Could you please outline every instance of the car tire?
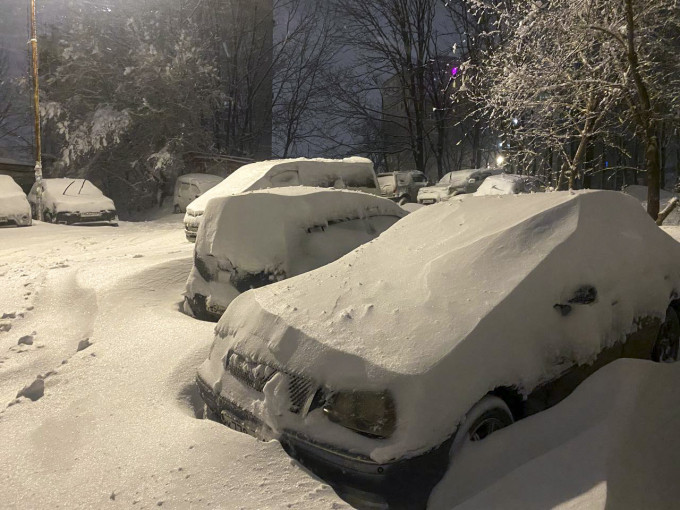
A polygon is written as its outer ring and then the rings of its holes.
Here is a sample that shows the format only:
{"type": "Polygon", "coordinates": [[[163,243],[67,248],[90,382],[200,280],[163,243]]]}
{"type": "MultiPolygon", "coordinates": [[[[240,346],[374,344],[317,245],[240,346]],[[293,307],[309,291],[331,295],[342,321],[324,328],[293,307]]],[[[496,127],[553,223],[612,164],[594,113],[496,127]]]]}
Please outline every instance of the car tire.
{"type": "Polygon", "coordinates": [[[492,395],[487,395],[471,408],[465,416],[454,435],[449,452],[451,460],[461,451],[464,446],[470,442],[482,440],[492,433],[513,423],[514,421],[512,414],[507,404],[499,397],[492,395]]]}
{"type": "Polygon", "coordinates": [[[666,317],[659,330],[652,354],[652,359],[657,362],[672,363],[678,361],[680,354],[680,319],[677,312],[673,307],[669,306],[666,312],[666,317]]]}
{"type": "Polygon", "coordinates": [[[404,205],[407,203],[411,202],[410,196],[409,195],[405,195],[401,197],[398,202],[398,205],[404,205]]]}
{"type": "Polygon", "coordinates": [[[174,213],[177,214],[181,213],[181,211],[179,205],[175,204],[174,207],[174,213]]]}
{"type": "Polygon", "coordinates": [[[44,222],[51,223],[55,223],[56,221],[56,217],[53,217],[51,213],[47,210],[43,212],[43,218],[44,222]]]}

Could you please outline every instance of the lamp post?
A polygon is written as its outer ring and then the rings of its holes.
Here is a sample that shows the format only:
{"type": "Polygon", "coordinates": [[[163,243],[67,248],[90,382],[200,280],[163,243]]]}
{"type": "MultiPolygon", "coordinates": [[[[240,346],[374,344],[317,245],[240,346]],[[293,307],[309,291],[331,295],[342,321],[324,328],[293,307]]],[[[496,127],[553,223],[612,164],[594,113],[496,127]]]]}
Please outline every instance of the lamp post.
{"type": "Polygon", "coordinates": [[[36,218],[41,221],[43,220],[43,210],[42,197],[43,193],[42,182],[42,164],[41,141],[41,129],[39,103],[39,87],[38,66],[37,37],[35,7],[35,0],[30,0],[30,15],[31,37],[30,42],[32,49],[32,66],[33,88],[34,121],[35,135],[35,180],[37,185],[36,190],[36,218]]]}

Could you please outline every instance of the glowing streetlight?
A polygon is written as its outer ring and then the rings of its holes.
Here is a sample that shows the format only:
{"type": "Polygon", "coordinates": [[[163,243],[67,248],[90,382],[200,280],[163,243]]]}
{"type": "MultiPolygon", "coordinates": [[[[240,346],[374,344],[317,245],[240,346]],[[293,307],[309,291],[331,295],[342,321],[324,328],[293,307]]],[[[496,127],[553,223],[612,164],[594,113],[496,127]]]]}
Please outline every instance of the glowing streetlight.
{"type": "Polygon", "coordinates": [[[505,161],[505,157],[501,155],[498,155],[496,158],[496,165],[499,166],[503,165],[505,161]]]}

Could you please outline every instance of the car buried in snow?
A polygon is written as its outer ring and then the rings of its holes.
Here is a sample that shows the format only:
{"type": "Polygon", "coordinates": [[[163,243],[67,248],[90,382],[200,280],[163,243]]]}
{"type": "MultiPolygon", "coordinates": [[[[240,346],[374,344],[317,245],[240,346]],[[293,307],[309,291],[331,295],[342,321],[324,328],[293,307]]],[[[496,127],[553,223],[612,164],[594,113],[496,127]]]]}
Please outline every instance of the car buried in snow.
{"type": "Polygon", "coordinates": [[[542,192],[546,191],[546,187],[537,177],[504,173],[503,174],[493,175],[486,178],[482,183],[474,194],[474,196],[501,195],[542,192]]]}
{"type": "MultiPolygon", "coordinates": [[[[42,196],[43,218],[45,222],[70,225],[75,224],[86,224],[103,223],[118,226],[118,218],[114,202],[103,194],[104,193],[87,179],[59,178],[51,178],[42,180],[42,196]]],[[[38,201],[37,194],[39,185],[35,184],[30,191],[28,197],[34,218],[38,218],[36,209],[38,201]]]]}
{"type": "Polygon", "coordinates": [[[191,173],[179,176],[175,183],[173,198],[173,209],[175,213],[180,213],[185,212],[188,205],[203,194],[222,182],[225,178],[214,175],[202,173],[191,173]]]}
{"type": "Polygon", "coordinates": [[[297,186],[254,191],[231,196],[213,198],[208,204],[197,236],[194,254],[194,263],[186,284],[183,312],[200,319],[217,322],[231,301],[243,292],[312,270],[339,258],[360,245],[372,240],[408,213],[391,201],[374,195],[346,190],[335,190],[297,186]]]}
{"type": "Polygon", "coordinates": [[[194,243],[207,204],[213,197],[223,197],[260,189],[299,186],[350,189],[377,195],[381,194],[373,168],[373,164],[368,158],[351,157],[342,159],[300,158],[263,161],[249,164],[239,168],[222,182],[206,192],[187,206],[184,221],[186,239],[194,243]]]}
{"type": "Polygon", "coordinates": [[[444,175],[435,185],[421,188],[418,193],[417,198],[417,203],[427,205],[448,200],[457,195],[475,192],[487,177],[501,173],[502,169],[478,169],[462,170],[450,172],[444,175]]]}
{"type": "Polygon", "coordinates": [[[376,239],[334,262],[308,273],[242,294],[232,302],[218,324],[209,357],[198,370],[197,381],[208,415],[235,429],[260,438],[278,438],[287,451],[334,486],[348,500],[376,495],[399,507],[418,507],[464,444],[483,439],[496,430],[556,404],[598,368],[620,357],[676,361],[679,341],[680,244],[656,226],[634,199],[618,192],[586,191],[455,198],[444,204],[409,215],[376,239]]]}
{"type": "Polygon", "coordinates": [[[25,194],[19,185],[10,176],[4,175],[0,175],[0,227],[11,226],[30,226],[32,222],[30,205],[25,194]]]}
{"type": "Polygon", "coordinates": [[[422,188],[428,186],[428,178],[421,172],[414,169],[409,171],[400,171],[380,173],[377,176],[381,191],[381,195],[397,202],[401,205],[408,203],[415,202],[419,191],[422,188]]]}

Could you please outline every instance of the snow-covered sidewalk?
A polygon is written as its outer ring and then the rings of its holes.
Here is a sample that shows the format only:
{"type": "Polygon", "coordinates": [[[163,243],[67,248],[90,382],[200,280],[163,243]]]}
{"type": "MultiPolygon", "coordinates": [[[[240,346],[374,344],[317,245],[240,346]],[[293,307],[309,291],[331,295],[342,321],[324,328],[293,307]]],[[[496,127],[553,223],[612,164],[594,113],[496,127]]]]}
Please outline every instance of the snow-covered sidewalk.
{"type": "Polygon", "coordinates": [[[23,508],[99,508],[117,506],[188,508],[342,508],[346,506],[329,488],[300,469],[275,442],[263,443],[213,422],[197,419],[202,409],[193,384],[196,368],[206,356],[212,340],[213,324],[193,320],[176,310],[190,268],[193,246],[185,241],[179,215],[170,220],[135,224],[122,223],[120,227],[70,227],[37,223],[32,228],[0,230],[0,367],[0,454],[4,468],[0,475],[0,506],[23,508]]]}

